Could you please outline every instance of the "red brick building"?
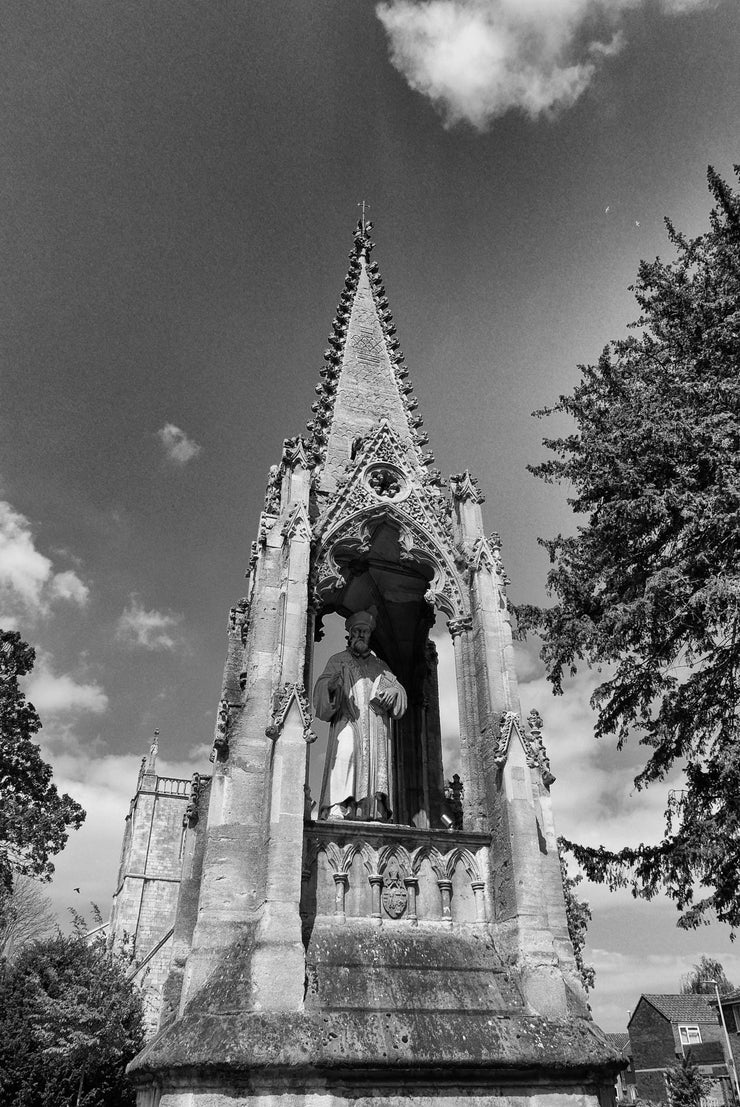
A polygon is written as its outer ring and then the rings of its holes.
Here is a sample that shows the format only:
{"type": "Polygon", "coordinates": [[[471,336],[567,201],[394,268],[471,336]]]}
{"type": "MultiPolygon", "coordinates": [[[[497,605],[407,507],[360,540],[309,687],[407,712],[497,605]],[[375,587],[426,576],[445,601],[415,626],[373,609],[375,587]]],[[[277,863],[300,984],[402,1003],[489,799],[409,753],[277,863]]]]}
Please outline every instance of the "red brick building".
{"type": "Polygon", "coordinates": [[[713,1082],[708,1098],[731,1103],[728,1071],[725,1059],[723,1033],[713,997],[705,995],[642,994],[627,1026],[632,1049],[638,1098],[668,1104],[665,1076],[666,1070],[679,1063],[683,1055],[689,1054],[696,1065],[713,1082]]]}

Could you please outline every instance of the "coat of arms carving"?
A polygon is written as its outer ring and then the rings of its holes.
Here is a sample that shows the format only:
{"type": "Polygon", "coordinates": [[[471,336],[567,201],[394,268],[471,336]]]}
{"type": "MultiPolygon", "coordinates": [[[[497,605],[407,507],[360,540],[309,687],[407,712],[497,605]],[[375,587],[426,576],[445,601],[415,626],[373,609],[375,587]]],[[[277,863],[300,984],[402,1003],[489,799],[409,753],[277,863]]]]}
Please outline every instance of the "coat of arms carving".
{"type": "Polygon", "coordinates": [[[405,874],[402,870],[397,860],[394,856],[387,864],[383,877],[382,905],[384,909],[390,918],[400,918],[407,909],[407,893],[404,881],[405,874]]]}

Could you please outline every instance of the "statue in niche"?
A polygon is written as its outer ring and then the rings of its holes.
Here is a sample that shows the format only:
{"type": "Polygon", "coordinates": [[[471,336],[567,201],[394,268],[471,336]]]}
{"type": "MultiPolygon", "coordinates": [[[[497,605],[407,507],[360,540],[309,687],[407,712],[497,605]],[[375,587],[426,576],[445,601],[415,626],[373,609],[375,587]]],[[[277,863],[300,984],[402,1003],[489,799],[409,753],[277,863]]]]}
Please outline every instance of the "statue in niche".
{"type": "Polygon", "coordinates": [[[406,692],[390,669],[370,649],[369,640],[376,623],[372,612],[360,611],[346,619],[348,649],[331,657],[314,687],[314,704],[317,717],[331,724],[319,809],[321,818],[389,821],[392,816],[390,794],[390,758],[389,749],[393,718],[400,718],[407,709],[406,692]]]}

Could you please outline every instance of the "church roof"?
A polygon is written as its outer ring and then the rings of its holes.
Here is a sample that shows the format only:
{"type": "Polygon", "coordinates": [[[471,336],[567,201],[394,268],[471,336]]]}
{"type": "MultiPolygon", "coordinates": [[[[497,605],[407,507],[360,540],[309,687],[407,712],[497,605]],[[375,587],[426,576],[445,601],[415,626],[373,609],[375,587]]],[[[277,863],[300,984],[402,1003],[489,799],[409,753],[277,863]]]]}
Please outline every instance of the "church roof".
{"type": "Polygon", "coordinates": [[[385,419],[407,449],[415,465],[420,467],[433,461],[432,455],[421,451],[429,439],[421,430],[422,418],[416,411],[418,401],[414,397],[377,263],[369,260],[374,244],[369,236],[373,225],[363,219],[357,223],[348,271],[324,357],[326,363],[320,372],[321,380],[316,389],[318,398],[312,406],[314,417],[307,425],[311,435],[310,450],[323,470],[319,483],[324,491],[335,491],[357,439],[364,438],[385,419]]]}

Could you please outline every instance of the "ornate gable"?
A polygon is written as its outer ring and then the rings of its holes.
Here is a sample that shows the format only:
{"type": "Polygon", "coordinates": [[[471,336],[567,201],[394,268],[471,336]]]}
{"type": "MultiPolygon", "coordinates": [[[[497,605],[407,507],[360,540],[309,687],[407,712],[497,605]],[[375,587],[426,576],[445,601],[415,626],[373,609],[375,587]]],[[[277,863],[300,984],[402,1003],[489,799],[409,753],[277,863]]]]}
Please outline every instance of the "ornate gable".
{"type": "Polygon", "coordinates": [[[316,587],[319,599],[326,604],[332,594],[343,588],[345,581],[342,565],[369,556],[375,531],[384,523],[398,531],[399,562],[420,566],[428,572],[427,602],[440,608],[451,618],[459,618],[466,614],[462,583],[454,560],[449,501],[439,487],[438,478],[425,472],[388,420],[384,419],[369,437],[356,439],[354,457],[345,464],[335,493],[324,505],[313,530],[318,543],[316,587]]]}
{"type": "Polygon", "coordinates": [[[542,737],[542,717],[533,709],[527,719],[528,729],[523,727],[519,714],[512,711],[505,712],[500,721],[494,758],[496,764],[502,769],[509,756],[512,740],[517,738],[525,753],[528,766],[539,771],[544,785],[548,790],[556,778],[552,773],[549,760],[542,737]]]}

